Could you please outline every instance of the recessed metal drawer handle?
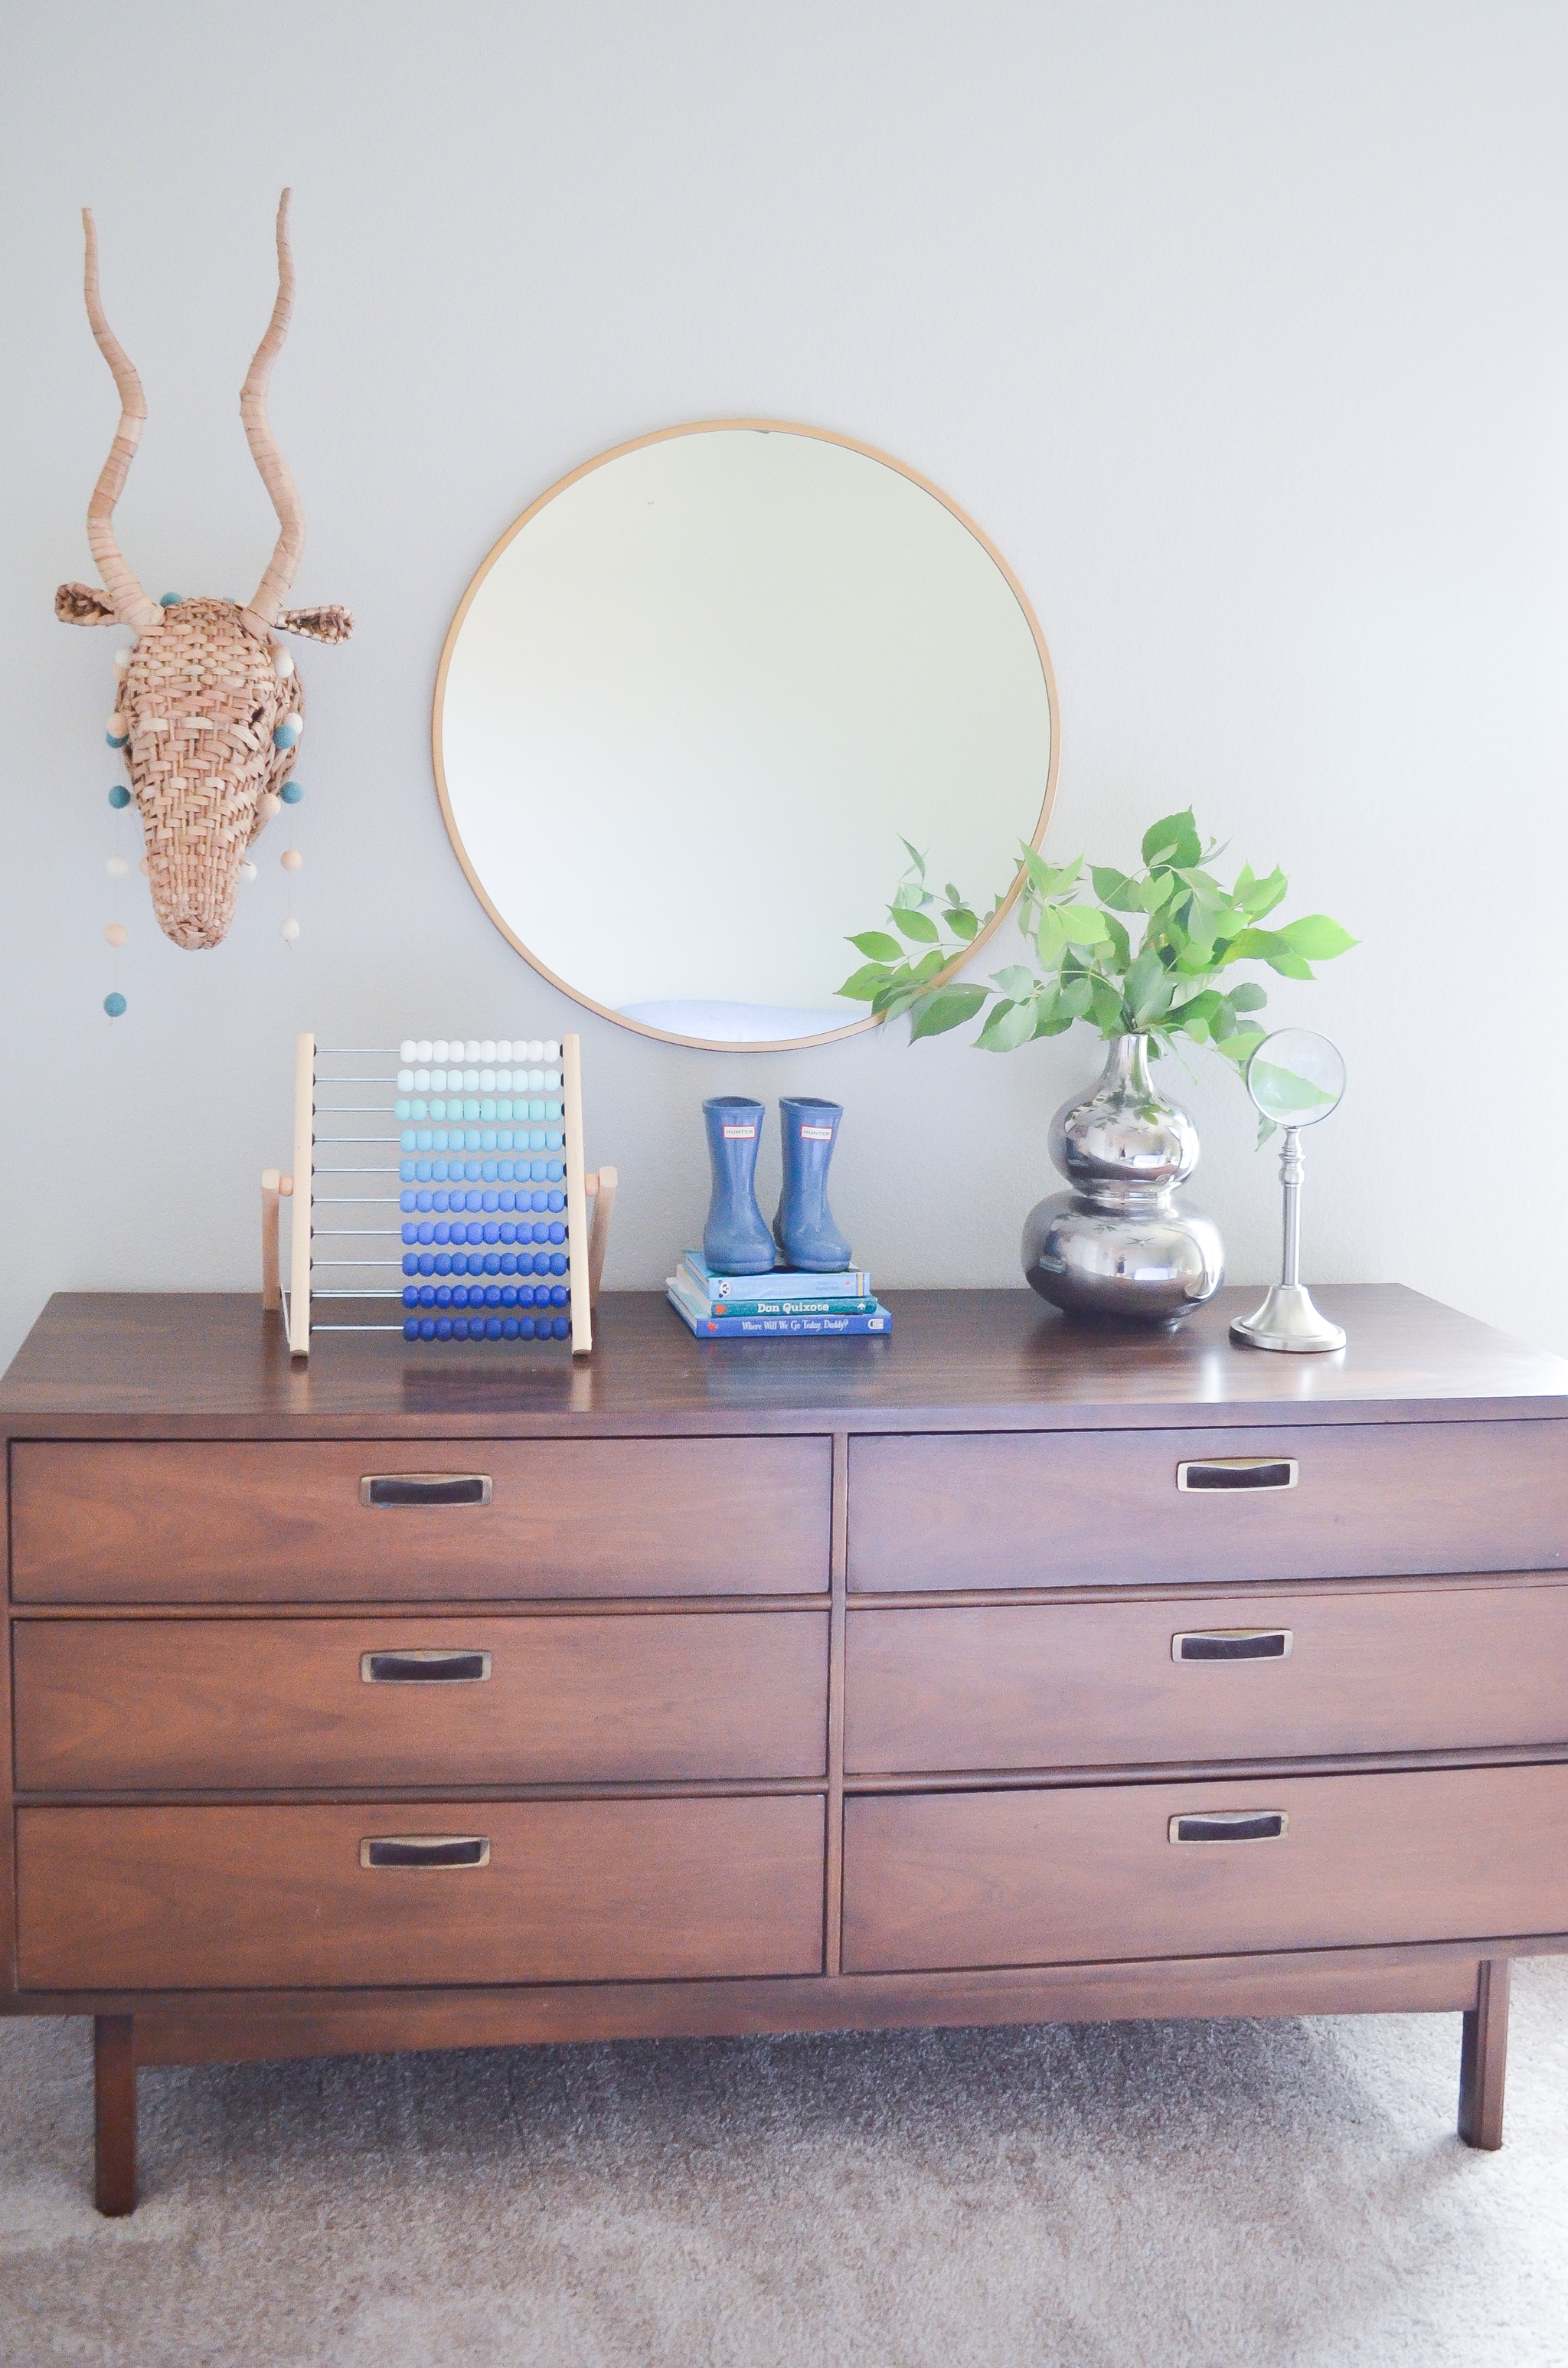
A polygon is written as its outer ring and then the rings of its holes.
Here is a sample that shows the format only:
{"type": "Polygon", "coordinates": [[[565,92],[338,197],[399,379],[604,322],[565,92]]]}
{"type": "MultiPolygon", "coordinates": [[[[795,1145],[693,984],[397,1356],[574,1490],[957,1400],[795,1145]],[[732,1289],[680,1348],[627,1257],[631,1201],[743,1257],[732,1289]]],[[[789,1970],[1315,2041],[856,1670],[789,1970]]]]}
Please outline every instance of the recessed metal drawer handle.
{"type": "Polygon", "coordinates": [[[366,1838],[360,1841],[359,1861],[362,1868],[440,1869],[483,1868],[489,1864],[491,1845],[488,1837],[416,1835],[366,1838]]]}
{"type": "Polygon", "coordinates": [[[1299,1461],[1293,1458],[1225,1457],[1177,1462],[1176,1486],[1183,1493],[1281,1490],[1296,1487],[1299,1478],[1299,1461]]]}
{"type": "Polygon", "coordinates": [[[1172,1636],[1172,1656],[1175,1661],[1185,1663],[1201,1662],[1274,1661],[1291,1656],[1294,1633],[1288,1629],[1228,1629],[1207,1632],[1179,1632],[1172,1636]]]}
{"type": "Polygon", "coordinates": [[[493,1485],[491,1475],[418,1473],[361,1476],[359,1486],[360,1504],[369,1508],[388,1508],[431,1506],[484,1506],[492,1503],[493,1485]]]}
{"type": "Polygon", "coordinates": [[[1173,1816],[1168,1822],[1168,1840],[1174,1844],[1227,1843],[1286,1839],[1289,1824],[1288,1813],[1271,1811],[1200,1813],[1173,1816]]]}
{"type": "Polygon", "coordinates": [[[434,1683],[468,1683],[488,1680],[492,1673],[492,1657],[489,1652],[455,1649],[373,1650],[363,1653],[359,1663],[362,1682],[383,1684],[434,1683]]]}

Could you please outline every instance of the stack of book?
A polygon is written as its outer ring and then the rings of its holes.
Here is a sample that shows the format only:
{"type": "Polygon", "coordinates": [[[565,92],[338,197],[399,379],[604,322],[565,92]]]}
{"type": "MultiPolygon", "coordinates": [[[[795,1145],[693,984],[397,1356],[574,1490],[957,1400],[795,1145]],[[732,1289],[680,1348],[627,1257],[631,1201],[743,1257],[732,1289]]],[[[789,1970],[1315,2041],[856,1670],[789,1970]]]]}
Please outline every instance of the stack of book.
{"type": "Polygon", "coordinates": [[[893,1326],[890,1312],[875,1298],[869,1271],[851,1269],[822,1274],[780,1269],[768,1273],[732,1277],[712,1269],[699,1251],[687,1251],[676,1274],[667,1279],[668,1300],[695,1335],[712,1338],[889,1336],[893,1326]]]}

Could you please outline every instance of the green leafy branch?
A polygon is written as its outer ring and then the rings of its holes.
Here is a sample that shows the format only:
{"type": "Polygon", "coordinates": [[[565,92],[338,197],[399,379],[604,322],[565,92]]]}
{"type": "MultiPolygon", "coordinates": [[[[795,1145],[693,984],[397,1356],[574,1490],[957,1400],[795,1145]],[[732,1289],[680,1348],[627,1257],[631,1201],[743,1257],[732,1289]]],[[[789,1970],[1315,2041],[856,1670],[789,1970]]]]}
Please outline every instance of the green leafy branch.
{"type": "Polygon", "coordinates": [[[949,882],[939,898],[927,884],[925,857],[903,840],[911,860],[887,912],[897,936],[874,928],[850,938],[864,962],[838,990],[884,1021],[908,1011],[911,1041],[953,1030],[990,1007],[975,1042],[977,1049],[1004,1053],[1085,1020],[1105,1037],[1147,1033],[1156,1053],[1168,1052],[1177,1038],[1210,1045],[1241,1072],[1266,1033],[1254,1018],[1267,1003],[1261,985],[1225,976],[1240,962],[1260,962],[1286,978],[1312,980],[1312,964],[1341,954],[1358,942],[1336,921],[1318,913],[1267,929],[1261,925],[1288,894],[1288,880],[1278,867],[1261,878],[1246,864],[1228,888],[1209,869],[1223,849],[1217,842],[1203,846],[1190,808],[1154,824],[1142,840],[1142,871],[1131,875],[1109,866],[1090,866],[1094,903],[1084,896],[1083,859],[1053,867],[1028,846],[1021,849],[1024,876],[1015,912],[1029,955],[993,974],[988,985],[941,978],[998,910],[1000,895],[983,916],[949,882]],[[1125,916],[1143,920],[1136,952],[1125,916]]]}

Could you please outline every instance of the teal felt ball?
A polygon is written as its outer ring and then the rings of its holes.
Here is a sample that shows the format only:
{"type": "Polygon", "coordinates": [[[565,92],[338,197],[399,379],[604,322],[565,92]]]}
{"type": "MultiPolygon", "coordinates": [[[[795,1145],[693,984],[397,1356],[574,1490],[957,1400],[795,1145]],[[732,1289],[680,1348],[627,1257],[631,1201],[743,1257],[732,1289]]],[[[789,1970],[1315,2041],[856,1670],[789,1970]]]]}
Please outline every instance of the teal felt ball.
{"type": "Polygon", "coordinates": [[[283,783],[278,793],[283,803],[290,805],[295,805],[301,802],[304,794],[302,787],[299,782],[293,780],[289,780],[283,783]]]}
{"type": "Polygon", "coordinates": [[[107,745],[116,750],[123,749],[127,744],[129,734],[118,734],[109,730],[105,735],[107,745]]]}
{"type": "Polygon", "coordinates": [[[275,746],[279,749],[293,748],[300,736],[299,728],[284,721],[275,727],[273,737],[275,746]]]}
{"type": "Polygon", "coordinates": [[[117,1019],[124,1014],[127,1008],[126,996],[118,992],[112,992],[104,998],[103,1008],[108,1016],[112,1019],[117,1019]]]}
{"type": "Polygon", "coordinates": [[[168,609],[182,604],[184,596],[175,593],[166,593],[161,597],[159,605],[165,609],[168,609]]]}
{"type": "Polygon", "coordinates": [[[108,793],[108,801],[111,807],[117,811],[125,809],[131,803],[131,792],[123,784],[115,784],[108,793]]]}

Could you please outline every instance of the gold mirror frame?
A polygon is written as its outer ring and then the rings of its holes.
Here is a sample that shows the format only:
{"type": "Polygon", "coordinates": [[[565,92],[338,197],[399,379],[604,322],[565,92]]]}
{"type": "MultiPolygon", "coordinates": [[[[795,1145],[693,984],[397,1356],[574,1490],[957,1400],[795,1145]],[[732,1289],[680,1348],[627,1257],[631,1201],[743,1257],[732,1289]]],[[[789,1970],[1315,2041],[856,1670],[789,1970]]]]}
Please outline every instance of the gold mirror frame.
{"type": "MultiPolygon", "coordinates": [[[[551,971],[517,935],[494,905],[470,860],[454,814],[443,761],[442,720],[449,669],[466,616],[490,572],[516,538],[548,504],[592,472],[634,451],[679,438],[720,431],[744,430],[787,434],[838,446],[890,468],[941,504],[983,548],[1002,575],[1027,620],[1040,665],[1050,718],[1050,753],[1040,816],[1028,844],[1039,850],[1051,818],[1060,770],[1060,713],[1052,664],[1036,613],[1018,578],[995,544],[960,506],[927,477],[879,448],[835,431],[771,418],[717,418],[672,427],[628,440],[596,456],[557,481],[518,517],[488,552],[463,595],[443,643],[436,681],[432,715],[432,761],[443,820],[456,855],[477,900],[503,938],[538,973],[579,1005],[620,1027],[657,1041],[689,1049],[742,1054],[801,1050],[833,1043],[883,1024],[872,1015],[847,1020],[845,1027],[813,1035],[756,1043],[705,1040],[656,1028],[604,1006],[551,971]]],[[[1000,906],[969,946],[931,981],[935,988],[960,973],[1011,911],[1023,883],[1021,866],[1000,906]]]]}

